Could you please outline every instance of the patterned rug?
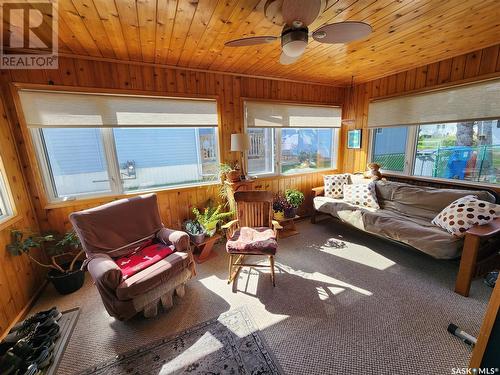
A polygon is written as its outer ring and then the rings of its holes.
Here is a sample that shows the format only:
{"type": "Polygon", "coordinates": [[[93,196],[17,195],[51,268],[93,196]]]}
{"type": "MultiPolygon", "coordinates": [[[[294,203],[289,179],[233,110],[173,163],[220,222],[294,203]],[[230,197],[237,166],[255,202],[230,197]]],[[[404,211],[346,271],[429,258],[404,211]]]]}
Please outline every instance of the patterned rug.
{"type": "Polygon", "coordinates": [[[250,319],[244,307],[223,314],[217,318],[200,324],[171,337],[154,342],[87,369],[80,374],[104,374],[108,375],[131,374],[143,375],[150,374],[160,375],[173,374],[269,374],[279,374],[280,372],[250,319]]]}

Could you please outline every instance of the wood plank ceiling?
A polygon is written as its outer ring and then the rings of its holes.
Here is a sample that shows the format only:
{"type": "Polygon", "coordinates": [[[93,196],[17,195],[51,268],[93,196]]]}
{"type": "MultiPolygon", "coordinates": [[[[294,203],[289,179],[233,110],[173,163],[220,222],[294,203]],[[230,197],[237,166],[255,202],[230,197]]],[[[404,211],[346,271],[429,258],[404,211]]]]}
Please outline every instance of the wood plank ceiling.
{"type": "Polygon", "coordinates": [[[59,24],[60,52],[103,58],[126,60],[193,68],[334,84],[348,84],[353,74],[358,83],[363,82],[489,46],[500,42],[500,2],[496,0],[348,0],[328,1],[325,12],[308,28],[314,30],[323,24],[349,20],[359,20],[371,24],[374,31],[367,39],[345,45],[329,45],[318,43],[311,38],[305,54],[297,63],[287,66],[278,64],[280,52],[279,41],[268,45],[239,48],[224,47],[225,40],[254,35],[280,35],[281,27],[265,18],[262,10],[266,0],[59,0],[59,24]]]}

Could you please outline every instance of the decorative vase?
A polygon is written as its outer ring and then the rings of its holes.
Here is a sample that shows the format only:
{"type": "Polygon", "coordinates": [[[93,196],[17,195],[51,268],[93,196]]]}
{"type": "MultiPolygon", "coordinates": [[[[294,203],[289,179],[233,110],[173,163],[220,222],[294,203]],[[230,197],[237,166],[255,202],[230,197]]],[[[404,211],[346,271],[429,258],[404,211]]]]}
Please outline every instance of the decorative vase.
{"type": "Polygon", "coordinates": [[[282,211],[273,211],[273,218],[278,221],[279,221],[283,220],[285,216],[284,217],[284,212],[282,211]]]}
{"type": "Polygon", "coordinates": [[[297,208],[295,207],[289,207],[291,208],[286,208],[284,211],[284,217],[287,218],[293,218],[295,217],[297,212],[297,208]]]}

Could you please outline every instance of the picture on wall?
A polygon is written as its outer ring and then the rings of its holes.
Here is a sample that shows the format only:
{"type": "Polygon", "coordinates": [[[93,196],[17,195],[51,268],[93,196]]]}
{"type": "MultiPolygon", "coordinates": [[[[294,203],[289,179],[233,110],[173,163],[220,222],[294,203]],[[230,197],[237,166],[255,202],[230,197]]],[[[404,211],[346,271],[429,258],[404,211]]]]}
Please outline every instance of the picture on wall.
{"type": "Polygon", "coordinates": [[[357,149],[361,148],[361,129],[357,129],[348,131],[347,146],[350,149],[357,149]]]}

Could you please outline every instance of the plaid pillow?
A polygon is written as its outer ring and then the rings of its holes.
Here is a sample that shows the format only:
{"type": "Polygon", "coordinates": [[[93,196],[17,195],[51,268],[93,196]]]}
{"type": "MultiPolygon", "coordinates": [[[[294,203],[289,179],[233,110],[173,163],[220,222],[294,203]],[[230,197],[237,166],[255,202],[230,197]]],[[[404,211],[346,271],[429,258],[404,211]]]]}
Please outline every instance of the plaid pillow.
{"type": "Polygon", "coordinates": [[[349,174],[335,174],[333,175],[324,175],[324,196],[332,198],[343,198],[343,186],[349,183],[349,174]]]}

